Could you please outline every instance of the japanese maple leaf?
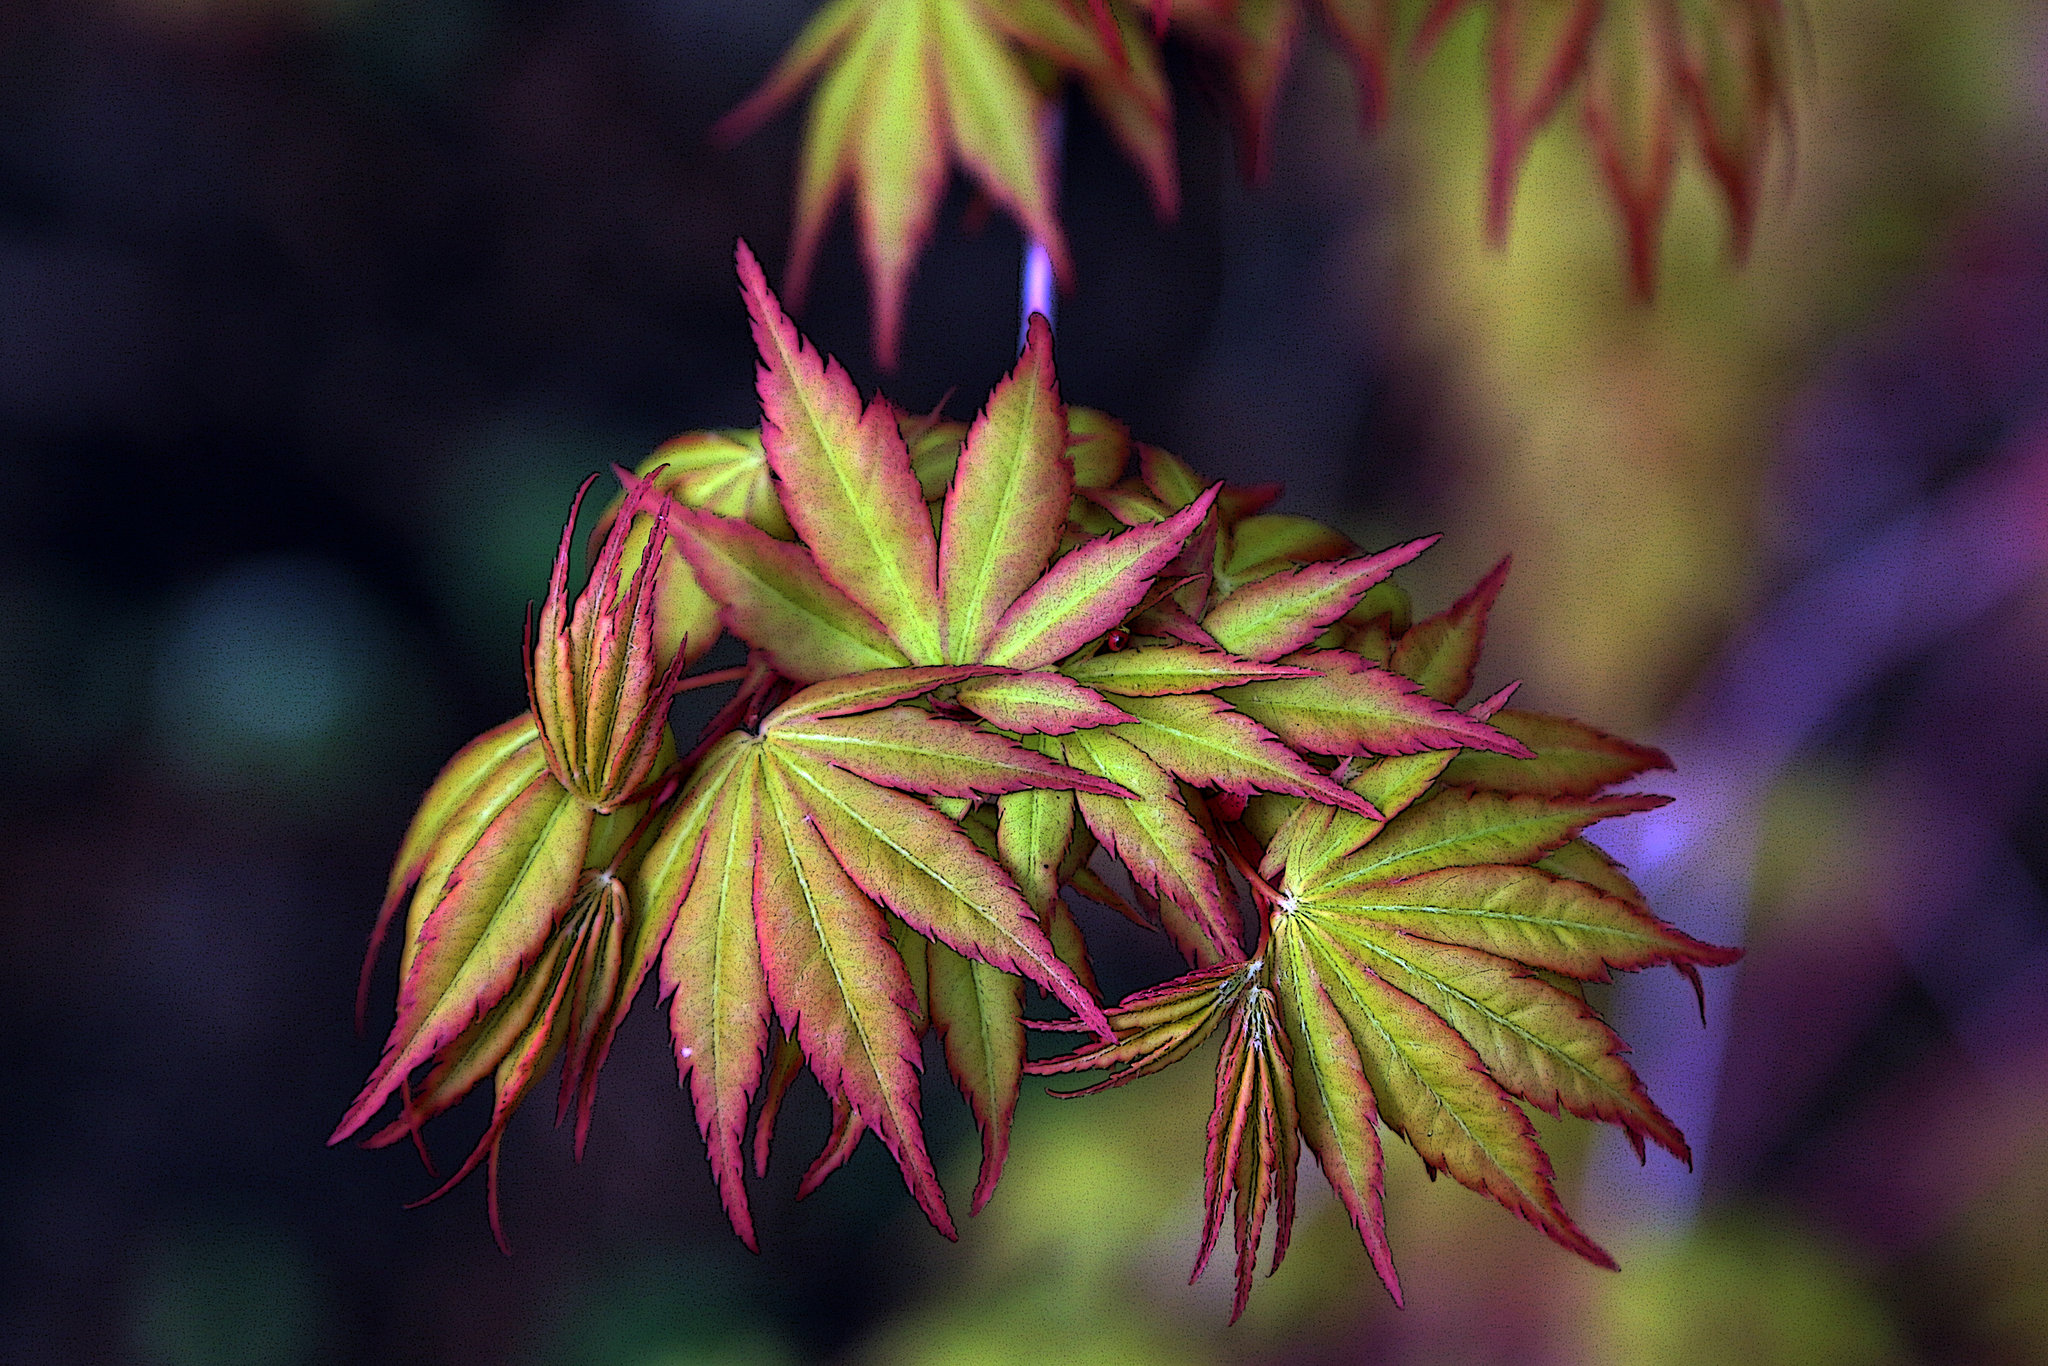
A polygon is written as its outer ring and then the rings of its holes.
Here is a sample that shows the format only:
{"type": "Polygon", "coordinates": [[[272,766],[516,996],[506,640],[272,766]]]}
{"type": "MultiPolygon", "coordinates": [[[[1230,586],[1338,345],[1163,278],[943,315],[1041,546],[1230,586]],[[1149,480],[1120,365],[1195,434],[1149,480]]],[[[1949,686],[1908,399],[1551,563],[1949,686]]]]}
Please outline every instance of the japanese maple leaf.
{"type": "MultiPolygon", "coordinates": [[[[744,248],[740,267],[762,355],[763,447],[797,543],[781,543],[736,520],[684,511],[684,548],[697,575],[724,604],[725,623],[784,675],[802,682],[873,669],[957,666],[945,685],[951,706],[1032,741],[1035,754],[1060,756],[1092,778],[1004,796],[996,850],[1040,915],[1054,916],[1059,869],[1075,846],[1075,816],[1184,912],[1171,922],[1194,958],[1228,956],[1236,934],[1209,844],[1176,783],[1296,793],[1362,809],[1362,804],[1253,721],[1199,690],[1304,675],[1300,668],[1241,660],[1220,651],[1128,650],[1109,666],[1089,666],[1087,650],[1131,615],[1207,516],[1216,496],[1203,490],[1157,522],[1088,540],[1060,555],[1074,484],[1068,429],[1042,319],[1031,330],[1023,356],[964,435],[934,524],[898,413],[881,399],[863,406],[841,368],[819,356],[795,331],[744,248]]],[[[979,1112],[1003,1114],[1004,1098],[964,1084],[979,1112]]],[[[990,1017],[976,1027],[988,1038],[1015,1028],[990,1017]]]]}
{"type": "Polygon", "coordinates": [[[805,688],[748,731],[727,734],[702,760],[641,867],[645,899],[672,923],[660,967],[675,1045],[728,1215],[749,1247],[755,1241],[743,1183],[742,1135],[760,1074],[771,1010],[836,1105],[883,1138],[932,1223],[951,1237],[953,1226],[923,1144],[918,1090],[917,1005],[905,964],[885,925],[883,907],[913,931],[981,965],[1039,983],[1106,1036],[1109,1024],[1006,874],[952,821],[912,794],[973,798],[1045,786],[1114,794],[1120,790],[972,727],[903,703],[974,674],[974,667],[925,666],[872,671],[805,688]]]}
{"type": "Polygon", "coordinates": [[[1729,211],[1738,255],[1745,253],[1752,233],[1758,186],[1776,129],[1786,119],[1785,54],[1788,22],[1782,0],[1571,0],[1564,4],[1531,0],[1436,0],[1417,41],[1426,49],[1453,16],[1478,3],[1490,10],[1487,78],[1492,137],[1485,215],[1494,242],[1504,241],[1515,183],[1537,133],[1580,86],[1583,123],[1625,231],[1631,285],[1645,297],[1654,285],[1657,237],[1683,147],[1694,139],[1729,211]]]}
{"type": "Polygon", "coordinates": [[[1626,899],[1534,866],[1596,820],[1656,806],[1662,799],[1630,795],[1576,800],[1447,788],[1403,811],[1354,851],[1302,875],[1289,863],[1282,871],[1271,953],[1279,964],[1276,989],[1296,1056],[1304,1061],[1302,1130],[1368,1246],[1382,1262],[1377,1121],[1403,1135],[1430,1166],[1493,1198],[1572,1250],[1603,1266],[1612,1261],[1577,1228],[1556,1197],[1548,1161],[1515,1099],[1620,1125],[1640,1150],[1645,1138],[1690,1161],[1683,1137],[1650,1099],[1624,1060],[1621,1043],[1578,994],[1553,985],[1532,968],[1583,981],[1605,980],[1612,968],[1728,963],[1738,955],[1688,938],[1626,899]]]}
{"type": "Polygon", "coordinates": [[[1170,115],[1164,81],[1154,52],[1133,60],[1111,24],[1107,30],[1068,0],[834,0],[816,14],[760,89],[720,123],[716,136],[730,141],[745,136],[818,76],[800,165],[787,286],[794,300],[803,296],[820,240],[841,194],[851,185],[872,289],[877,360],[887,369],[895,366],[904,294],[914,262],[928,239],[953,163],[964,166],[984,192],[1048,248],[1061,281],[1072,278],[1066,242],[1054,210],[1053,157],[1038,131],[1047,96],[1027,69],[1024,52],[1083,79],[1117,133],[1151,175],[1156,201],[1169,212],[1175,200],[1170,115]]]}
{"type": "Polygon", "coordinates": [[[1381,1123],[1406,1139],[1429,1165],[1492,1197],[1589,1261],[1612,1265],[1561,1206],[1545,1155],[1519,1101],[1618,1124],[1640,1151],[1650,1141],[1689,1161],[1685,1140],[1623,1060],[1623,1047],[1574,984],[1665,963],[1687,974],[1737,957],[1655,920],[1621,871],[1579,836],[1590,823],[1662,805],[1663,798],[1603,790],[1668,762],[1661,753],[1560,718],[1504,710],[1512,685],[1462,713],[1449,710],[1469,692],[1488,614],[1505,578],[1505,561],[1458,603],[1388,639],[1392,686],[1465,723],[1494,723],[1525,741],[1518,758],[1414,734],[1415,746],[1338,768],[1365,811],[1292,796],[1263,796],[1232,837],[1264,843],[1239,865],[1267,918],[1257,955],[1220,963],[1128,998],[1109,1014],[1117,1039],[1029,1065],[1038,1075],[1109,1069],[1100,1090],[1172,1064],[1225,1024],[1205,1166],[1207,1219],[1198,1275],[1234,1200],[1240,1313],[1269,1212],[1275,1228],[1273,1264],[1284,1254],[1292,1216],[1294,1144],[1305,1141],[1317,1157],[1396,1303],[1401,1297],[1383,1222],[1381,1123]],[[1501,791],[1452,784],[1453,776],[1495,783],[1501,791]]]}
{"type": "Polygon", "coordinates": [[[1207,1217],[1197,1276],[1217,1239],[1226,1203],[1236,1202],[1237,1287],[1233,1318],[1243,1309],[1268,1212],[1274,1217],[1273,1266],[1284,1256],[1292,1217],[1295,1144],[1306,1140],[1338,1195],[1393,1298],[1401,1298],[1381,1208],[1383,1155],[1377,1127],[1383,1123],[1414,1146],[1426,1164],[1497,1200],[1566,1247],[1605,1267],[1612,1260],[1577,1227],[1558,1199],[1549,1162],[1517,1100],[1619,1124],[1640,1151],[1646,1139],[1689,1161],[1684,1139],[1622,1058],[1623,1046],[1568,982],[1605,980],[1611,969],[1725,964],[1737,957],[1656,921],[1577,832],[1597,820],[1654,807],[1663,799],[1628,795],[1579,800],[1434,787],[1445,756],[1387,759],[1355,781],[1390,817],[1371,820],[1301,802],[1295,812],[1321,816],[1279,834],[1277,888],[1259,880],[1272,917],[1258,958],[1217,964],[1125,999],[1109,1016],[1117,1038],[1026,1067],[1040,1076],[1108,1068],[1109,1078],[1073,1096],[1124,1083],[1178,1061],[1226,1023],[1205,1163],[1207,1217]]]}
{"type": "MultiPolygon", "coordinates": [[[[1230,1321],[1238,1319],[1247,1301],[1269,1208],[1277,1228],[1270,1267],[1276,1269],[1284,1256],[1292,1225],[1299,1135],[1289,1041],[1281,1029],[1265,965],[1239,960],[1206,967],[1123,999],[1109,1017],[1117,1038],[1064,1056],[1030,1063],[1025,1070],[1037,1076],[1109,1069],[1109,1078],[1081,1090],[1054,1093],[1070,1099],[1124,1084],[1185,1058],[1221,1026],[1226,1026],[1219,1057],[1215,1101],[1207,1132],[1204,1233],[1190,1281],[1202,1275],[1220,1234],[1225,1206],[1233,1196],[1236,1203],[1237,1287],[1230,1321]]],[[[1036,1029],[1078,1029],[1078,1024],[1033,1022],[1036,1029]]]]}
{"type": "MultiPolygon", "coordinates": [[[[960,688],[959,702],[1004,729],[1057,739],[1039,747],[1139,794],[1138,801],[1042,795],[1005,801],[1005,851],[1015,867],[1056,863],[1068,830],[1066,811],[1076,804],[1089,829],[1160,903],[1163,925],[1195,963],[1233,957],[1237,929],[1228,884],[1188,787],[1244,798],[1258,792],[1291,794],[1363,813],[1370,807],[1312,765],[1302,753],[1399,752],[1422,745],[1466,745],[1526,756],[1521,744],[1418,693],[1415,687],[1362,662],[1333,655],[1343,680],[1334,682],[1297,659],[1274,660],[1313,641],[1391,573],[1435,541],[1430,536],[1372,555],[1303,566],[1275,557],[1216,599],[1196,587],[1187,602],[1204,614],[1199,624],[1175,603],[1176,628],[1155,592],[1136,629],[1182,632],[1071,657],[1056,672],[976,679],[960,688]],[[1262,706],[1301,735],[1280,736],[1251,709],[1262,706]],[[1031,818],[1010,819],[1029,802],[1031,818]]],[[[1140,481],[1115,504],[1134,534],[1173,525],[1205,506],[1225,525],[1219,534],[1204,523],[1183,542],[1199,564],[1218,560],[1255,499],[1205,488],[1191,470],[1158,448],[1140,447],[1140,481]]],[[[1010,501],[996,501],[970,523],[1011,544],[1047,543],[1070,485],[1055,445],[1020,446],[1012,486],[1044,490],[1035,530],[1009,517],[1010,501]]],[[[944,525],[950,533],[974,502],[949,496],[944,525]]],[[[967,486],[967,455],[955,496],[967,486]]],[[[1106,490],[1096,482],[1081,488],[1093,496],[1106,490]]],[[[1001,390],[986,417],[1001,411],[1001,390]]]]}
{"type": "Polygon", "coordinates": [[[1112,630],[1132,611],[1209,510],[1206,496],[1163,523],[1089,541],[1054,561],[1073,486],[1064,415],[1052,376],[1049,333],[1040,320],[1019,363],[966,434],[936,535],[894,407],[882,399],[863,405],[843,367],[821,355],[796,331],[743,242],[737,259],[759,349],[764,448],[798,544],[779,543],[748,524],[692,510],[681,511],[683,547],[700,579],[723,604],[726,626],[771,660],[779,673],[801,682],[903,665],[983,663],[1020,671],[1039,670],[1112,630]]]}
{"type": "MultiPolygon", "coordinates": [[[[1214,963],[1238,955],[1233,902],[1202,804],[1183,799],[1187,786],[1243,799],[1259,792],[1305,797],[1320,810],[1365,819],[1378,815],[1368,798],[1337,783],[1304,757],[1306,753],[1359,754],[1421,747],[1469,745],[1510,754],[1528,753],[1518,741],[1422,696],[1412,685],[1390,674],[1359,683],[1365,663],[1343,656],[1331,672],[1302,665],[1328,663],[1310,653],[1270,663],[1192,646],[1157,644],[1093,657],[1070,668],[1132,715],[1131,721],[1076,731],[1055,742],[1067,763],[1139,793],[1138,802],[1112,802],[1081,793],[1074,799],[1093,834],[1129,868],[1141,889],[1160,899],[1164,926],[1194,963],[1214,963]]],[[[1292,631],[1313,633],[1322,627],[1311,612],[1292,631]]]]}

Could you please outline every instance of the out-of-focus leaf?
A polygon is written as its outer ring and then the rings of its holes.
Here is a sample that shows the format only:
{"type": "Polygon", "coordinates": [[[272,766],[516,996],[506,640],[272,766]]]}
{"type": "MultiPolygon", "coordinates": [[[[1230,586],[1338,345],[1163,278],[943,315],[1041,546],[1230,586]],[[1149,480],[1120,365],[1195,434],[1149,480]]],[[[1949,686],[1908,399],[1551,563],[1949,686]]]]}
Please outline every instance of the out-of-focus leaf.
{"type": "Polygon", "coordinates": [[[1596,28],[1586,57],[1583,103],[1587,131],[1625,230],[1631,284],[1638,297],[1648,297],[1654,290],[1658,234],[1675,178],[1686,99],[1686,64],[1676,17],[1669,6],[1614,5],[1596,28]]]}
{"type": "Polygon", "coordinates": [[[1061,280],[1071,279],[1065,239],[1054,211],[1052,158],[1037,129],[1046,98],[1026,67],[1024,52],[1082,79],[1120,139],[1147,171],[1157,203],[1170,211],[1176,197],[1171,164],[1170,109],[1155,53],[1134,59],[1104,43],[1101,30],[1068,0],[1033,0],[1012,6],[987,0],[844,0],[817,13],[761,90],[726,117],[716,132],[728,141],[746,135],[817,77],[802,153],[788,286],[793,298],[802,297],[822,235],[843,192],[853,191],[872,288],[877,356],[886,369],[895,365],[904,295],[915,259],[927,241],[950,168],[956,162],[1033,236],[1047,245],[1061,280]]]}

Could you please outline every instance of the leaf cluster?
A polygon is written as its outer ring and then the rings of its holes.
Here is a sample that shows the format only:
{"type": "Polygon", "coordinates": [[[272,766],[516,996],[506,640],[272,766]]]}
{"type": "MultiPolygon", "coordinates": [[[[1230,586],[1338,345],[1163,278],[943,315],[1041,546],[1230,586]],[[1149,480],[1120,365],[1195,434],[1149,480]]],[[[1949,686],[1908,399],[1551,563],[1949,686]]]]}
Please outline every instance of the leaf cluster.
{"type": "Polygon", "coordinates": [[[905,291],[955,164],[1047,250],[1061,283],[1074,273],[1056,206],[1056,163],[1040,129],[1067,82],[1078,85],[1146,183],[1159,217],[1172,219],[1179,205],[1172,97],[1161,43],[1171,35],[1212,72],[1237,129],[1240,163],[1251,180],[1265,177],[1274,115],[1308,9],[1313,9],[1354,70],[1365,128],[1382,121],[1398,64],[1428,56],[1451,23],[1475,8],[1486,12],[1484,84],[1491,139],[1486,192],[1486,226],[1496,245],[1504,240],[1515,182],[1537,132],[1573,102],[1624,230],[1631,283],[1645,297],[1654,283],[1658,231],[1679,162],[1690,147],[1727,204],[1738,256],[1748,249],[1764,166],[1785,120],[1788,15],[1779,0],[874,0],[831,0],[814,15],[762,86],[717,127],[726,142],[746,136],[815,80],[797,178],[789,283],[799,301],[838,200],[851,193],[872,288],[876,356],[893,369],[905,291]]]}
{"type": "Polygon", "coordinates": [[[1313,1151],[1398,1299],[1380,1213],[1381,1128],[1590,1260],[1607,1261],[1562,1208],[1522,1103],[1599,1119],[1685,1158],[1685,1140],[1648,1097],[1580,986],[1618,969],[1723,964],[1734,957],[1661,923],[1582,831],[1664,799],[1608,790],[1666,759],[1578,722],[1505,707],[1511,689],[1466,703],[1504,564],[1447,611],[1417,622],[1390,576],[1436,538],[1364,554],[1327,526],[1267,510],[1279,490],[1209,485],[1174,456],[1061,399],[1044,319],[971,425],[862,400],[844,371],[800,336],[743,245],[739,269],[759,350],[760,429],[679,437],[636,473],[602,527],[590,583],[568,603],[566,533],[529,655],[530,712],[472,742],[437,778],[401,848],[371,951],[406,905],[396,1019],[380,1062],[334,1137],[353,1135],[395,1101],[372,1146],[404,1140],[489,1077],[497,1096],[486,1136],[448,1184],[487,1160],[494,1181],[504,1121],[560,1056],[559,1115],[577,1108],[579,1150],[605,1049],[644,979],[657,978],[678,1063],[731,1225],[754,1247],[748,1175],[762,1176],[783,1097],[806,1070],[833,1103],[833,1132],[799,1188],[812,1190],[873,1131],[935,1228],[955,1229],[923,1137],[921,1067],[930,1033],[982,1133],[977,1211],[997,1187],[1023,1076],[1104,1070],[1117,1086],[1221,1040],[1207,1164],[1206,1262],[1234,1201],[1240,1311],[1270,1216],[1276,1265],[1287,1244],[1299,1148],[1313,1151]],[[1104,1010],[1070,892],[1161,932],[1189,970],[1104,1010]],[[685,754],[664,724],[675,691],[719,683],[735,691],[685,754]],[[716,625],[749,648],[746,666],[684,678],[716,625]],[[1029,1060],[1030,1027],[1086,1036],[1065,1056],[1029,1060]],[[1066,1008],[1064,1020],[1027,1019],[1030,986],[1066,1008]]]}

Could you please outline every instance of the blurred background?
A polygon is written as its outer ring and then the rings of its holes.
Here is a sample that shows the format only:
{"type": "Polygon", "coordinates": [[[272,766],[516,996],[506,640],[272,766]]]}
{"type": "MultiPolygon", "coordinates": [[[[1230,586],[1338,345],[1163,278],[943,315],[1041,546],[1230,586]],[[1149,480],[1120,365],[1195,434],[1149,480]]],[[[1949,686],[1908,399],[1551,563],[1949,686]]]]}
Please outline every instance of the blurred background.
{"type": "MultiPolygon", "coordinates": [[[[1064,203],[1081,279],[1060,313],[1061,386],[1217,476],[1290,481],[1289,508],[1337,522],[1367,544],[1448,532],[1407,579],[1427,611],[1514,551],[1482,687],[1525,678],[1524,699],[1669,748],[1678,806],[1606,836],[1673,921],[1750,953],[1710,982],[1706,1025],[1669,973],[1619,987],[1611,1001],[1647,1081],[1695,1141],[1699,1170],[1622,1159],[1582,1123],[1546,1125],[1570,1202],[1625,1269],[1593,1271],[1486,1202],[1389,1151],[1389,1224],[1409,1303],[1394,1311],[1311,1163],[1293,1252],[1229,1330],[1227,1266],[1190,1288],[1209,1078],[1200,1062],[1084,1103],[1026,1092],[1005,1184],[955,1248],[929,1232],[875,1143],[807,1202],[788,1198],[827,1121],[815,1087],[798,1090],[757,1203],[765,1254],[744,1253],[721,1218],[657,1015],[644,1004],[622,1032],[582,1164],[536,1103],[512,1125],[503,1166],[510,1259],[491,1244],[480,1181],[409,1213],[431,1184],[407,1153],[322,1146],[377,1049],[349,1028],[355,969],[391,854],[422,787],[461,741],[521,709],[518,636],[577,480],[683,429],[753,422],[751,352],[729,265],[735,236],[780,261],[799,116],[722,152],[704,134],[766,71],[811,8],[794,0],[8,0],[0,16],[0,999],[12,1120],[0,1132],[0,1361],[30,1363],[1121,1363],[2024,1363],[2048,1360],[2048,82],[2048,17],[2027,0],[1805,0],[1795,119],[1746,268],[1732,268],[1721,209],[1690,171],[1681,182],[1654,306],[1628,302],[1617,226],[1572,129],[1539,141],[1504,253],[1479,243],[1482,132],[1470,22],[1401,91],[1392,128],[1363,142],[1348,72],[1312,24],[1283,103],[1270,184],[1242,186],[1219,118],[1177,66],[1185,212],[1166,227],[1085,107],[1071,107],[1064,203]]],[[[912,289],[897,400],[965,417],[1012,356],[1019,239],[957,187],[912,289]]],[[[871,387],[864,280],[843,218],[801,322],[871,387]]],[[[956,1196],[969,1186],[977,1149],[964,1107],[934,1086],[929,1127],[956,1196]]],[[[1109,924],[1100,953],[1112,991],[1167,976],[1172,955],[1109,924]]]]}

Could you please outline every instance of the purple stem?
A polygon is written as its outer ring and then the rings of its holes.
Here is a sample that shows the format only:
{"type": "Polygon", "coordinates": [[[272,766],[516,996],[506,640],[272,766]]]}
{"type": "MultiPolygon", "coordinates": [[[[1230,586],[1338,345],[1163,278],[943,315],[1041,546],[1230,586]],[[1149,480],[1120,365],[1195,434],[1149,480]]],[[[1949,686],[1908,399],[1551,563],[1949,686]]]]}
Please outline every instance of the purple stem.
{"type": "MultiPolygon", "coordinates": [[[[1050,328],[1056,323],[1055,283],[1051,257],[1044,243],[1036,237],[1028,237],[1022,263],[1018,349],[1021,354],[1027,337],[1029,319],[1035,313],[1044,316],[1050,328]]],[[[1057,98],[1048,103],[1040,118],[1039,136],[1052,170],[1052,179],[1057,183],[1062,162],[1064,114],[1063,105],[1057,98]]]]}

